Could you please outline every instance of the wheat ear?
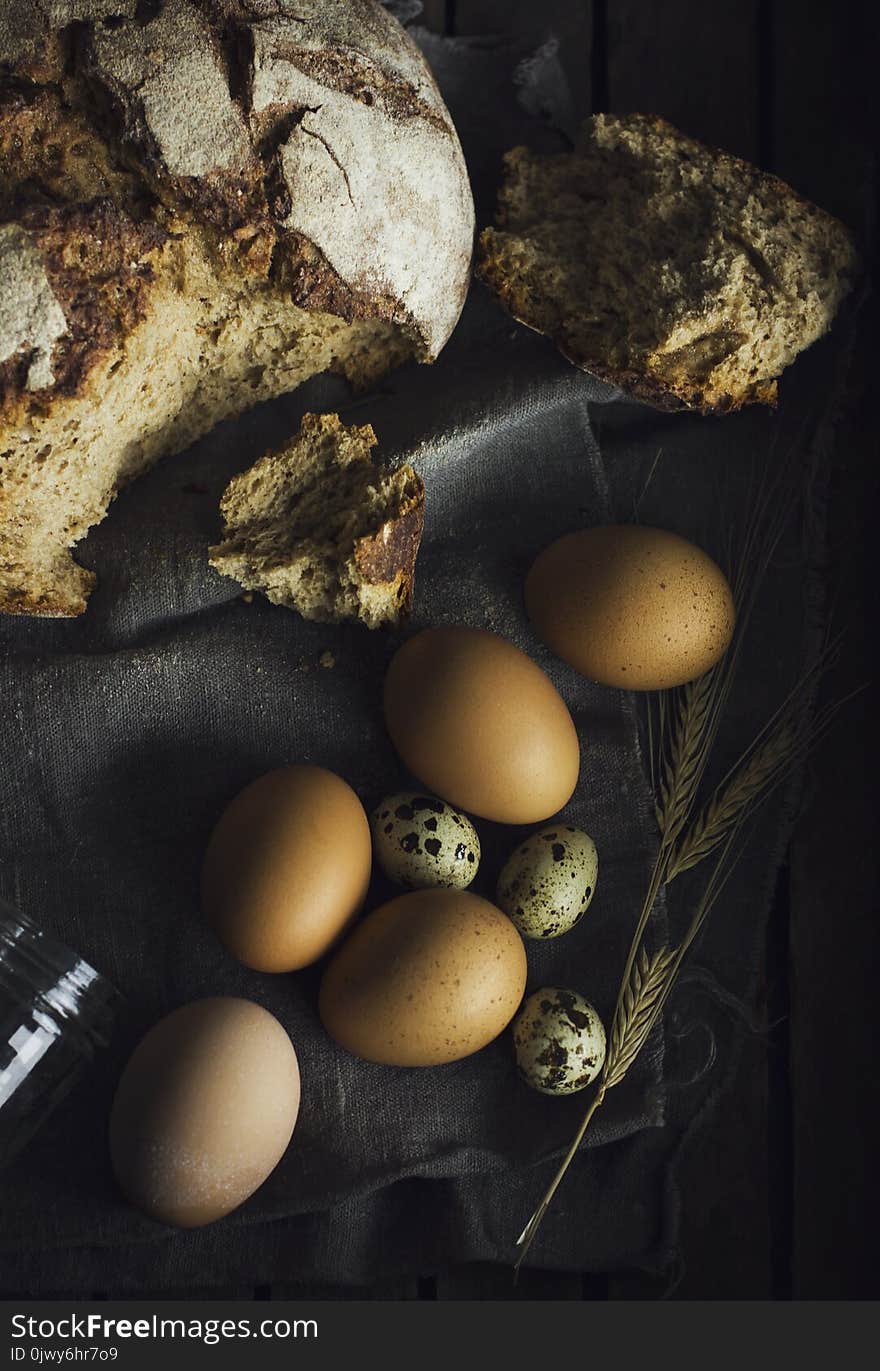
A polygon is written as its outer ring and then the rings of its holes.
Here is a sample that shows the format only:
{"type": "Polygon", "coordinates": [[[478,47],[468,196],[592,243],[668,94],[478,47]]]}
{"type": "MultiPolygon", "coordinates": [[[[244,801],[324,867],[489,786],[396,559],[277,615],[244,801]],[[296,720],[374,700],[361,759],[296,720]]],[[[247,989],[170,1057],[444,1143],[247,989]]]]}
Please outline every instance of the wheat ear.
{"type": "Polygon", "coordinates": [[[632,1062],[644,1044],[653,1022],[653,1011],[663,991],[669,968],[676,955],[664,946],[649,956],[643,947],[634,965],[613,1022],[609,1048],[603,1070],[603,1085],[607,1091],[622,1080],[632,1062]]]}
{"type": "Polygon", "coordinates": [[[797,763],[803,761],[825,735],[839,709],[866,687],[858,688],[845,697],[820,709],[808,728],[798,728],[797,708],[809,686],[834,663],[838,654],[839,638],[827,643],[817,663],[795,686],[765,726],[756,736],[736,767],[731,769],[715,789],[705,806],[680,837],[666,863],[665,880],[667,884],[711,854],[740,820],[756,811],[797,763]]]}
{"type": "Polygon", "coordinates": [[[707,750],[705,743],[713,721],[713,702],[715,697],[718,672],[716,668],[681,688],[676,702],[675,721],[664,753],[660,778],[657,815],[662,841],[666,845],[674,842],[687,820],[704,768],[707,750]]]}
{"type": "Polygon", "coordinates": [[[786,718],[734,773],[727,784],[719,787],[683,837],[669,861],[667,872],[667,882],[696,865],[711,853],[725,837],[733,825],[769,791],[777,774],[791,763],[796,747],[796,736],[792,721],[786,718]]]}

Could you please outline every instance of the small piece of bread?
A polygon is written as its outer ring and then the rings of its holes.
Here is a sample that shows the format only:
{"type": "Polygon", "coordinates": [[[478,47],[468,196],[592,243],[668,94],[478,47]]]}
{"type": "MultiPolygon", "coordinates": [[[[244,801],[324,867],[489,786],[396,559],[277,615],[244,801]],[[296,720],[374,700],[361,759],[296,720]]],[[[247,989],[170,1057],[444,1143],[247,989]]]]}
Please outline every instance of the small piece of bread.
{"type": "Polygon", "coordinates": [[[793,359],[827,330],[856,273],[857,257],[849,231],[837,220],[800,198],[788,185],[749,164],[689,138],[658,117],[638,114],[622,117],[596,115],[587,123],[580,146],[574,153],[544,158],[519,147],[507,154],[496,227],[483,232],[478,272],[517,320],[552,338],[569,361],[661,408],[724,412],[752,403],[776,402],[777,378],[793,359]]]}
{"type": "Polygon", "coordinates": [[[377,441],[372,426],[345,427],[336,414],[305,414],[297,437],[283,450],[269,453],[229,483],[219,505],[224,521],[224,542],[210,548],[210,564],[248,589],[261,591],[270,601],[296,610],[306,619],[330,622],[361,619],[369,628],[398,623],[411,609],[416,559],[423,527],[424,486],[410,465],[387,469],[371,455],[377,441]]]}

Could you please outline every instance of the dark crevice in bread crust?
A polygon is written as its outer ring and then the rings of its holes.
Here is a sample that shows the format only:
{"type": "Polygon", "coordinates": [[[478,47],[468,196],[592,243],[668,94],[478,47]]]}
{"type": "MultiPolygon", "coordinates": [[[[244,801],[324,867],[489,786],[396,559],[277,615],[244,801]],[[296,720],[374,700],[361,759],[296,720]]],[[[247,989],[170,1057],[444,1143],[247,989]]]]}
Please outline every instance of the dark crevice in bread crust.
{"type": "Polygon", "coordinates": [[[134,17],[139,24],[145,26],[155,18],[161,9],[162,0],[137,0],[134,17]]]}
{"type": "Polygon", "coordinates": [[[331,89],[347,95],[370,107],[380,101],[390,114],[397,119],[419,118],[446,132],[449,127],[448,122],[400,82],[374,65],[369,69],[369,77],[362,71],[343,62],[336,53],[310,51],[293,43],[279,43],[275,50],[278,57],[289,62],[305,74],[331,89]]]}
{"type": "Polygon", "coordinates": [[[421,360],[426,350],[414,321],[392,296],[370,295],[352,290],[333,269],[320,249],[305,236],[285,229],[278,236],[268,274],[270,280],[300,308],[313,312],[333,314],[349,323],[360,318],[373,318],[396,324],[411,340],[414,356],[421,360]]]}
{"type": "MultiPolygon", "coordinates": [[[[224,0],[191,0],[193,7],[198,10],[217,42],[219,51],[224,63],[227,85],[230,93],[241,109],[243,114],[247,114],[248,62],[251,52],[250,31],[248,26],[239,22],[233,5],[224,0]]],[[[158,14],[161,4],[159,0],[153,18],[158,14]]]]}
{"type": "MultiPolygon", "coordinates": [[[[150,287],[155,277],[150,255],[167,240],[167,234],[154,222],[133,220],[108,198],[99,198],[87,203],[55,205],[37,200],[17,206],[16,220],[29,232],[40,251],[48,280],[69,324],[64,347],[54,349],[54,394],[67,395],[75,394],[85,374],[97,361],[118,347],[121,341],[146,315],[150,287]]],[[[24,351],[0,362],[0,409],[25,387],[31,354],[24,351]]]]}
{"type": "MultiPolygon", "coordinates": [[[[108,70],[101,67],[94,49],[95,26],[85,26],[77,48],[75,77],[81,84],[81,97],[86,106],[100,112],[122,163],[139,172],[152,191],[170,209],[188,211],[195,220],[225,236],[231,235],[234,243],[252,246],[244,262],[253,265],[255,257],[264,270],[271,257],[274,228],[267,208],[261,164],[253,147],[242,165],[229,169],[209,169],[198,176],[174,175],[167,169],[162,152],[140,107],[143,82],[130,86],[114,79],[108,70]],[[268,239],[255,255],[252,245],[255,239],[268,239]]],[[[229,92],[231,45],[224,45],[214,30],[212,54],[220,61],[229,92]]],[[[145,27],[161,13],[161,5],[151,16],[140,21],[145,27]]],[[[247,111],[240,109],[243,123],[247,111]]]]}
{"type": "Polygon", "coordinates": [[[156,200],[140,173],[121,161],[111,143],[99,138],[80,110],[71,103],[63,85],[53,83],[37,86],[16,80],[0,80],[0,185],[8,202],[3,208],[7,218],[16,217],[18,195],[43,197],[58,202],[77,202],[108,195],[136,219],[143,219],[155,211],[156,200]]]}

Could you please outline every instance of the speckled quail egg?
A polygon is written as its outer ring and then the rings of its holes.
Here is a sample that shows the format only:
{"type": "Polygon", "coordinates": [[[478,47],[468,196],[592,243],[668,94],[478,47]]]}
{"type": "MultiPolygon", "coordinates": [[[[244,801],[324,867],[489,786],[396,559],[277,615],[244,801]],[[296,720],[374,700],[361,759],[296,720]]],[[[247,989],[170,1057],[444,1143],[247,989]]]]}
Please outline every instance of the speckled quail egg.
{"type": "Polygon", "coordinates": [[[511,919],[524,937],[535,939],[554,938],[568,932],[582,916],[590,905],[597,884],[598,858],[595,842],[584,832],[564,825],[553,824],[530,835],[511,855],[502,869],[497,886],[496,903],[511,919]]]}
{"type": "Polygon", "coordinates": [[[526,999],[512,1026],[518,1071],[528,1085],[542,1093],[550,1095],[567,1095],[581,1090],[597,1077],[605,1061],[606,1039],[604,1027],[594,1007],[577,992],[562,988],[545,987],[536,991],[526,999]]]}
{"type": "Polygon", "coordinates": [[[472,882],[478,869],[481,849],[478,836],[471,821],[444,801],[428,794],[406,792],[387,797],[373,811],[371,822],[376,858],[391,881],[410,888],[447,887],[464,889],[472,882]]]}

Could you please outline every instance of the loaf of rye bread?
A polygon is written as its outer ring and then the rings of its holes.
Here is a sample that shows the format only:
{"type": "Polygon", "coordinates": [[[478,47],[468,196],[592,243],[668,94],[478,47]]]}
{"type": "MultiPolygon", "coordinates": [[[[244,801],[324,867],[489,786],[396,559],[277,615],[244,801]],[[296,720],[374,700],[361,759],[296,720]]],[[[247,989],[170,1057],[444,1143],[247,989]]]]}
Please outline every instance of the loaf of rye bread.
{"type": "Polygon", "coordinates": [[[423,528],[424,486],[411,466],[386,467],[373,454],[378,439],[370,425],[345,427],[336,414],[305,414],[298,433],[283,450],[269,453],[230,482],[221,499],[224,541],[210,549],[210,562],[218,571],[237,580],[244,588],[261,592],[274,603],[294,609],[307,619],[329,622],[360,619],[368,628],[399,624],[411,609],[417,555],[423,528]]]}
{"type": "Polygon", "coordinates": [[[466,295],[473,239],[473,203],[457,135],[430,73],[416,45],[377,0],[3,0],[0,20],[0,611],[69,616],[83,611],[94,576],[74,562],[69,550],[104,514],[117,490],[163,455],[183,448],[222,419],[330,369],[365,387],[404,359],[432,360],[450,336],[466,295]]]}
{"type": "Polygon", "coordinates": [[[652,115],[596,115],[587,123],[579,147],[573,153],[544,158],[519,147],[508,153],[496,224],[481,235],[477,271],[516,319],[549,336],[572,363],[660,408],[726,412],[754,402],[775,404],[778,378],[795,357],[826,331],[854,279],[857,263],[851,234],[838,220],[800,198],[788,185],[739,159],[707,147],[652,115]]]}

